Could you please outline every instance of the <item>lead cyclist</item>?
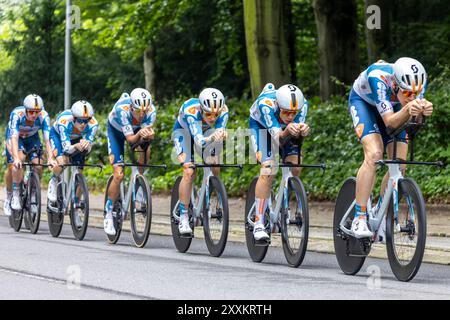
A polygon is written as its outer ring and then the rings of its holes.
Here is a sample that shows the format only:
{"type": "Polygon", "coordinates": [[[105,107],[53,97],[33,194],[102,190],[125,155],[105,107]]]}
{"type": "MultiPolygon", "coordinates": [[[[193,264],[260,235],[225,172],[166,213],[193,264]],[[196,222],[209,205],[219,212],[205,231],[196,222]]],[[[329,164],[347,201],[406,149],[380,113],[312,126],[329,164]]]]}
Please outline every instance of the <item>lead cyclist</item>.
{"type": "MultiPolygon", "coordinates": [[[[364,160],[358,172],[356,182],[356,212],[351,228],[357,239],[374,236],[367,223],[367,210],[366,205],[373,189],[376,178],[376,162],[382,159],[385,149],[390,160],[393,156],[393,139],[387,133],[387,128],[399,128],[414,117],[421,122],[423,116],[431,116],[433,112],[433,104],[425,99],[427,83],[427,74],[422,64],[415,59],[404,57],[399,59],[393,64],[382,61],[377,62],[361,73],[354,83],[349,99],[348,105],[356,133],[364,149],[364,160]]],[[[408,145],[406,139],[406,131],[400,134],[400,141],[397,146],[397,155],[399,159],[406,160],[408,145]]],[[[388,172],[383,180],[380,198],[375,210],[378,210],[389,178],[388,172]]],[[[380,229],[377,240],[384,241],[385,225],[385,220],[380,229]]],[[[404,164],[400,169],[405,172],[404,164]]]]}

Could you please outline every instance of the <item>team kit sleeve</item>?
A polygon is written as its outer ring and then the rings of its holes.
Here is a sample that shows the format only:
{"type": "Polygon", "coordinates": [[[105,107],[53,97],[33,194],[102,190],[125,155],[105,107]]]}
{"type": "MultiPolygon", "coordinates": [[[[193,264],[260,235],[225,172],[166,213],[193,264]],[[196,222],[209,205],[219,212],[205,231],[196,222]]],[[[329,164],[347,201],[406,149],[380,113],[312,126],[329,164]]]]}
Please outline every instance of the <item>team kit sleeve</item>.
{"type": "Polygon", "coordinates": [[[156,117],[157,113],[155,108],[152,112],[147,115],[146,116],[142,124],[144,128],[146,127],[153,126],[156,121],[156,117]]]}
{"type": "Polygon", "coordinates": [[[9,131],[10,131],[10,136],[13,137],[18,137],[20,132],[20,118],[18,114],[14,112],[11,115],[9,131]]]}
{"type": "Polygon", "coordinates": [[[267,128],[272,137],[275,137],[278,133],[282,131],[281,126],[279,122],[276,118],[274,110],[270,105],[274,102],[268,101],[265,102],[259,102],[258,105],[259,110],[261,115],[260,120],[265,128],[267,128]]]}
{"type": "Polygon", "coordinates": [[[299,113],[294,120],[294,122],[300,124],[300,123],[304,123],[306,122],[307,112],[308,114],[309,105],[307,100],[306,99],[304,105],[302,109],[299,113]]]}
{"type": "Polygon", "coordinates": [[[388,93],[388,85],[383,81],[377,77],[369,77],[368,80],[376,105],[376,107],[380,115],[383,116],[386,114],[394,112],[392,104],[389,100],[388,93]]]}
{"type": "Polygon", "coordinates": [[[57,126],[57,130],[59,134],[61,142],[61,145],[64,153],[72,154],[75,150],[75,148],[71,143],[69,133],[69,129],[67,125],[63,125],[62,123],[58,123],[57,126]]]}
{"type": "Polygon", "coordinates": [[[133,128],[131,122],[129,118],[129,113],[125,110],[122,108],[118,107],[116,110],[117,120],[121,126],[123,134],[126,136],[129,136],[134,134],[133,128]]]}
{"type": "Polygon", "coordinates": [[[225,105],[223,108],[223,109],[219,118],[217,119],[215,127],[217,129],[226,129],[227,124],[229,119],[229,110],[227,106],[225,105]]]}
{"type": "Polygon", "coordinates": [[[41,128],[43,135],[45,141],[49,141],[50,137],[49,139],[51,127],[50,122],[51,124],[51,122],[49,114],[45,111],[43,111],[40,116],[41,118],[41,128]]]}
{"type": "Polygon", "coordinates": [[[95,118],[92,118],[89,123],[89,127],[88,131],[86,135],[86,140],[87,140],[92,144],[93,144],[99,127],[98,122],[95,118]]]}
{"type": "Polygon", "coordinates": [[[188,127],[191,137],[193,137],[195,144],[201,147],[205,147],[207,144],[206,139],[203,133],[201,125],[201,115],[197,109],[194,105],[185,107],[187,105],[183,105],[182,109],[186,109],[184,113],[184,120],[188,125],[188,127]]]}

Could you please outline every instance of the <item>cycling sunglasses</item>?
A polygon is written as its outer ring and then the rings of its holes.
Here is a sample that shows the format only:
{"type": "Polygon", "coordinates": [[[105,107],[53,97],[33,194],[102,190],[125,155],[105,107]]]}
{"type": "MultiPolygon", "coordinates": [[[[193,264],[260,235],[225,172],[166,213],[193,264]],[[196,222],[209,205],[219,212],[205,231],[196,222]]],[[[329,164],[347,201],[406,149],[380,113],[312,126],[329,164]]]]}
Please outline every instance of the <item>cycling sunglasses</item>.
{"type": "Polygon", "coordinates": [[[212,117],[217,118],[219,115],[219,113],[213,112],[208,112],[204,111],[203,113],[205,117],[210,118],[212,117]]]}
{"type": "Polygon", "coordinates": [[[281,110],[280,113],[283,116],[296,116],[299,112],[299,110],[290,111],[286,110],[281,110]]]}
{"type": "Polygon", "coordinates": [[[31,115],[37,115],[42,111],[38,110],[27,110],[27,113],[31,115]]]}
{"type": "Polygon", "coordinates": [[[404,90],[400,88],[401,91],[404,97],[407,97],[405,98],[412,96],[413,94],[416,95],[419,93],[411,91],[405,90],[404,90]]]}
{"type": "Polygon", "coordinates": [[[91,119],[92,118],[84,119],[78,118],[74,121],[76,121],[76,123],[81,124],[88,124],[91,119]]]}

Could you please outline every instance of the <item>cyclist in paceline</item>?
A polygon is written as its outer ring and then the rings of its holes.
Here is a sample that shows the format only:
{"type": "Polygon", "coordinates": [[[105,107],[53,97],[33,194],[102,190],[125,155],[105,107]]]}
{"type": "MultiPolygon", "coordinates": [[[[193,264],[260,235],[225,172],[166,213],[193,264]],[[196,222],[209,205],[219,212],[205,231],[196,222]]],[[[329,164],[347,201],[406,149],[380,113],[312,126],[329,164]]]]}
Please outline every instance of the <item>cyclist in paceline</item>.
{"type": "MultiPolygon", "coordinates": [[[[381,160],[385,149],[391,160],[393,155],[393,139],[387,133],[386,128],[399,128],[413,117],[417,117],[420,122],[422,116],[430,116],[433,111],[433,105],[424,98],[427,84],[427,74],[422,64],[415,59],[403,57],[399,59],[393,64],[380,61],[372,65],[360,75],[354,84],[349,99],[349,109],[357,136],[360,140],[364,150],[364,161],[357,174],[356,187],[356,213],[351,228],[357,238],[372,237],[373,235],[367,224],[367,210],[366,205],[375,183],[376,177],[376,161],[381,160]]],[[[402,132],[397,148],[398,159],[406,159],[408,146],[406,140],[406,132],[402,132]]],[[[383,180],[382,189],[382,195],[389,177],[388,172],[383,180]]],[[[383,227],[379,236],[383,237],[383,227]]],[[[406,166],[402,166],[403,174],[406,166]]],[[[381,195],[377,207],[381,202],[381,195]]]]}
{"type": "MultiPolygon", "coordinates": [[[[49,140],[50,128],[50,119],[48,114],[44,109],[44,104],[42,98],[35,94],[30,94],[24,99],[23,106],[16,107],[11,113],[6,132],[6,154],[8,167],[5,176],[7,192],[7,198],[4,204],[4,209],[5,215],[10,216],[11,212],[10,208],[17,210],[21,210],[20,191],[20,186],[23,180],[23,173],[22,164],[25,160],[25,152],[28,153],[34,148],[41,149],[41,142],[38,131],[42,130],[49,165],[57,165],[53,157],[49,140]]],[[[29,160],[34,164],[42,163],[43,159],[38,159],[38,154],[35,152],[29,155],[29,160]]],[[[42,167],[35,167],[40,177],[42,175],[42,167]]]]}
{"type": "MultiPolygon", "coordinates": [[[[197,153],[201,154],[204,148],[211,150],[211,154],[207,151],[205,162],[210,163],[218,163],[218,154],[220,151],[222,141],[227,139],[226,127],[229,116],[228,111],[223,94],[219,90],[212,88],[207,88],[201,92],[199,98],[193,98],[186,101],[181,107],[173,129],[172,139],[173,139],[178,160],[183,167],[183,177],[179,186],[180,214],[179,233],[185,235],[192,234],[192,230],[189,224],[188,209],[194,181],[195,177],[194,156],[194,148],[197,153]]],[[[220,172],[220,168],[212,168],[213,174],[217,176],[220,172]]]]}
{"type": "MultiPolygon", "coordinates": [[[[91,104],[83,99],[74,103],[70,110],[66,110],[60,113],[54,123],[51,129],[50,136],[51,145],[59,166],[52,168],[53,175],[49,183],[47,198],[52,203],[57,202],[57,177],[62,173],[62,168],[60,165],[68,164],[70,160],[68,156],[78,151],[82,154],[73,155],[72,160],[73,164],[83,164],[87,153],[91,151],[98,128],[98,123],[94,116],[94,110],[91,104]]],[[[78,214],[78,221],[75,221],[77,225],[81,224],[78,214]]],[[[81,190],[77,190],[76,195],[78,195],[81,190]]],[[[78,199],[74,199],[76,204],[78,199]]]]}
{"type": "MultiPolygon", "coordinates": [[[[114,225],[112,212],[114,203],[118,198],[120,190],[120,184],[124,177],[124,169],[122,165],[124,162],[124,155],[125,139],[130,145],[134,145],[144,141],[149,141],[154,139],[154,133],[153,126],[156,119],[156,110],[152,103],[152,98],[150,93],[146,89],[136,88],[129,94],[124,92],[113,108],[109,115],[108,122],[108,144],[109,158],[114,171],[114,176],[108,192],[105,208],[104,230],[109,235],[115,236],[116,232],[114,225]]],[[[143,165],[145,154],[140,154],[139,163],[143,165]]],[[[146,157],[148,162],[150,154],[150,148],[148,148],[146,157]]]]}
{"type": "MultiPolygon", "coordinates": [[[[308,109],[308,104],[299,88],[294,85],[285,85],[276,90],[274,84],[268,83],[250,109],[249,125],[251,130],[251,135],[252,145],[258,161],[261,165],[261,169],[255,192],[255,204],[256,212],[254,234],[255,240],[260,241],[268,240],[269,236],[265,229],[264,213],[270,203],[271,187],[274,177],[275,171],[273,167],[275,164],[274,155],[271,149],[272,141],[280,148],[282,158],[287,162],[298,163],[298,147],[294,144],[289,142],[290,138],[295,137],[303,137],[308,135],[310,131],[309,127],[305,122],[308,109]]],[[[292,168],[293,175],[298,176],[300,173],[300,168],[292,168]]]]}

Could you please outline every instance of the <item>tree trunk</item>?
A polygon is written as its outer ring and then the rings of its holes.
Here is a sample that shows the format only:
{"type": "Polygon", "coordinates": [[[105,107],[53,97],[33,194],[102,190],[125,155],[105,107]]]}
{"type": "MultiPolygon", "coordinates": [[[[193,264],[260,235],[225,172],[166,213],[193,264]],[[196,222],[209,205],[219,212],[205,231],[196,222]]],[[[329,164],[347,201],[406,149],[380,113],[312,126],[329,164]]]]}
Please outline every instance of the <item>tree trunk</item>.
{"type": "Polygon", "coordinates": [[[257,96],[267,82],[272,82],[277,87],[289,82],[290,78],[289,71],[289,61],[288,46],[286,38],[284,15],[285,11],[285,0],[243,0],[244,8],[244,18],[247,54],[251,83],[253,97],[257,96]]]}
{"type": "Polygon", "coordinates": [[[320,85],[321,97],[323,101],[327,100],[332,94],[345,94],[345,89],[342,85],[338,85],[331,79],[334,78],[347,85],[351,85],[358,74],[358,48],[357,41],[358,37],[357,28],[357,8],[355,0],[314,0],[313,3],[318,34],[319,50],[320,85]]]}
{"type": "Polygon", "coordinates": [[[143,63],[145,79],[145,87],[154,97],[156,94],[156,79],[155,60],[154,49],[152,43],[149,43],[149,44],[143,55],[143,63]]]}
{"type": "Polygon", "coordinates": [[[369,65],[380,59],[386,59],[386,57],[390,55],[390,45],[391,41],[390,36],[391,12],[392,5],[390,0],[365,0],[366,23],[365,24],[368,59],[369,65]],[[376,6],[378,7],[371,7],[376,6]]]}

